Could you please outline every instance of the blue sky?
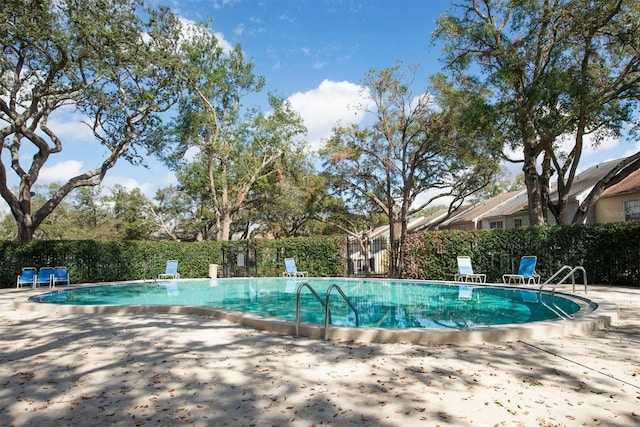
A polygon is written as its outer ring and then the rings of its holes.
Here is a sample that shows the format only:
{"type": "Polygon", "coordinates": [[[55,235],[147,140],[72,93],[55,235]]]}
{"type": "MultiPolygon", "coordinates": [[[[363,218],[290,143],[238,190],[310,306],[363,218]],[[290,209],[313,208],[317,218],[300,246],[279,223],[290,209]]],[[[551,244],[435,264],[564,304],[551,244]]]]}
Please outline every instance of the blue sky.
{"type": "MultiPolygon", "coordinates": [[[[361,101],[360,84],[365,73],[371,68],[379,69],[392,66],[399,60],[408,65],[420,65],[415,87],[416,95],[426,88],[429,76],[441,69],[440,46],[432,46],[431,37],[438,15],[452,6],[450,0],[228,0],[153,0],[146,2],[152,6],[169,5],[184,21],[203,22],[212,21],[211,30],[227,45],[241,44],[247,59],[255,63],[255,73],[266,77],[265,97],[254,99],[256,104],[266,101],[266,91],[273,91],[288,98],[304,119],[309,132],[306,138],[312,148],[317,148],[337,121],[357,120],[352,107],[361,101]]],[[[71,176],[98,165],[106,150],[92,140],[89,133],[76,116],[66,114],[57,116],[49,124],[64,138],[63,152],[50,158],[39,179],[40,184],[65,181],[71,176]]],[[[149,169],[132,166],[122,159],[107,174],[103,184],[110,187],[116,184],[141,188],[148,197],[153,197],[156,189],[175,182],[175,176],[154,158],[147,161],[149,169]]],[[[630,143],[607,140],[597,153],[590,150],[584,155],[580,170],[596,163],[630,154],[639,148],[630,143]]],[[[0,199],[0,209],[7,207],[0,199]]],[[[519,167],[511,167],[515,173],[519,167]]]]}

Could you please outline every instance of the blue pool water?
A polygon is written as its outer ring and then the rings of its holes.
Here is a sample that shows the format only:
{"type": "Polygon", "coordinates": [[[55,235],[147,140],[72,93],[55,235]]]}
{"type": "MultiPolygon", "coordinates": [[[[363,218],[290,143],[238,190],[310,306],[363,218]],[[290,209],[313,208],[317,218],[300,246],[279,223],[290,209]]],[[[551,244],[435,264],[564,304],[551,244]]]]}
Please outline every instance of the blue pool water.
{"type": "MultiPolygon", "coordinates": [[[[205,279],[138,282],[58,290],[33,297],[32,300],[43,303],[78,305],[175,305],[206,306],[243,311],[288,320],[295,320],[296,292],[301,283],[308,283],[324,301],[326,292],[331,284],[338,284],[358,312],[360,326],[390,328],[447,328],[464,329],[491,325],[516,324],[555,319],[559,308],[565,313],[572,314],[580,310],[580,305],[570,299],[525,289],[423,282],[422,281],[319,278],[298,279],[272,278],[239,278],[235,279],[205,279]]],[[[324,305],[304,286],[300,294],[300,321],[305,322],[324,323],[324,305]]],[[[355,326],[355,315],[337,292],[332,292],[330,299],[331,325],[355,326]]]]}

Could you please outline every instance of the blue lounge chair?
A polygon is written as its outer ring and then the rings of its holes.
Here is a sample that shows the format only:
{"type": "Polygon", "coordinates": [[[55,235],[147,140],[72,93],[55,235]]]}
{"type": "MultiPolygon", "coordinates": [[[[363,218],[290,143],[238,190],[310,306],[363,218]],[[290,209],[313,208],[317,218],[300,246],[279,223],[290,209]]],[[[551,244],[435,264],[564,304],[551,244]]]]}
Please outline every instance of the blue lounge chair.
{"type": "Polygon", "coordinates": [[[178,267],[178,261],[176,260],[168,260],[166,264],[165,273],[160,274],[158,275],[158,279],[178,279],[180,276],[178,272],[177,273],[178,267]]]}
{"type": "Polygon", "coordinates": [[[41,267],[38,271],[38,273],[34,281],[34,287],[47,284],[50,287],[52,287],[53,273],[53,267],[41,267]]]}
{"type": "Polygon", "coordinates": [[[285,266],[285,270],[282,275],[285,277],[307,277],[308,272],[304,271],[298,271],[296,266],[295,259],[291,258],[285,258],[284,261],[285,266]]]}
{"type": "Polygon", "coordinates": [[[52,285],[54,288],[57,283],[65,283],[67,286],[70,285],[70,279],[67,267],[65,266],[58,266],[53,268],[52,285]]]}
{"type": "Polygon", "coordinates": [[[34,267],[23,267],[21,273],[21,274],[17,276],[17,288],[27,284],[32,287],[34,286],[35,277],[37,273],[37,269],[34,267]]]}
{"type": "Polygon", "coordinates": [[[503,274],[503,283],[508,284],[514,283],[525,284],[539,284],[540,280],[540,276],[535,271],[537,260],[537,256],[523,256],[520,261],[519,269],[517,274],[503,274]]]}
{"type": "Polygon", "coordinates": [[[456,281],[486,283],[486,274],[482,274],[474,273],[472,265],[471,258],[467,256],[457,256],[458,273],[456,279],[456,281]]]}

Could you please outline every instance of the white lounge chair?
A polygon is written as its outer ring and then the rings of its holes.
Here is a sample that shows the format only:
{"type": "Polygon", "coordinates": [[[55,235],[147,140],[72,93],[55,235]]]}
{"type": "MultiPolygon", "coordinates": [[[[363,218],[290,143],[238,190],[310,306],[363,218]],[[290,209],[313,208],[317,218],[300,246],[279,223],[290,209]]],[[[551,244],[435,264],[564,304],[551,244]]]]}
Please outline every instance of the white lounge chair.
{"type": "Polygon", "coordinates": [[[457,256],[458,273],[456,279],[457,281],[468,282],[486,283],[486,274],[482,274],[474,273],[472,265],[471,258],[467,256],[457,256]]]}
{"type": "Polygon", "coordinates": [[[297,268],[296,263],[294,258],[285,258],[284,261],[285,266],[285,270],[283,273],[283,277],[307,277],[308,271],[298,271],[297,268]]]}

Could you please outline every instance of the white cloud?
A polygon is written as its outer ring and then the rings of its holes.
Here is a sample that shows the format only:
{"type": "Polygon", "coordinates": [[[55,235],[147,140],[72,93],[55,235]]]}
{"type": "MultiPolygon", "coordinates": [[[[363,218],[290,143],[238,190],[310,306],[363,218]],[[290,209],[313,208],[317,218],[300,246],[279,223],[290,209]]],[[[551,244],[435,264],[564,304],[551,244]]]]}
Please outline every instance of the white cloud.
{"type": "Polygon", "coordinates": [[[213,3],[214,10],[215,9],[219,9],[225,6],[232,5],[238,2],[238,0],[214,0],[213,3]]]}
{"type": "MultiPolygon", "coordinates": [[[[59,120],[57,113],[52,120],[51,117],[48,122],[49,126],[54,132],[63,142],[74,141],[95,141],[95,138],[91,129],[83,121],[86,117],[79,114],[73,114],[65,116],[59,120]]],[[[62,112],[60,113],[64,114],[66,113],[62,112]]]]}
{"type": "Polygon", "coordinates": [[[186,161],[190,162],[194,160],[200,152],[201,151],[199,147],[193,146],[187,149],[183,157],[186,161]]]}
{"type": "MultiPolygon", "coordinates": [[[[599,142],[597,139],[597,135],[589,134],[584,136],[582,155],[589,155],[615,149],[619,146],[620,139],[616,136],[610,135],[604,136],[599,142]]],[[[569,134],[562,137],[558,138],[561,150],[568,154],[575,145],[575,134],[569,134]]]]}
{"type": "Polygon", "coordinates": [[[364,109],[372,104],[365,88],[356,84],[345,81],[339,82],[324,80],[317,88],[304,92],[296,92],[288,98],[292,106],[301,116],[307,128],[307,141],[313,151],[321,147],[322,141],[330,136],[333,127],[339,122],[344,124],[361,122],[365,115],[364,109]]]}
{"type": "Polygon", "coordinates": [[[224,38],[224,34],[220,32],[214,32],[214,34],[218,40],[219,45],[222,47],[225,52],[230,52],[233,48],[232,44],[224,38]]]}
{"type": "Polygon", "coordinates": [[[43,167],[40,172],[38,182],[45,183],[63,183],[68,181],[69,179],[82,173],[83,162],[75,160],[69,160],[56,163],[49,167],[43,167]]]}
{"type": "MultiPolygon", "coordinates": [[[[197,33],[196,28],[198,28],[198,24],[194,21],[181,17],[180,21],[182,25],[182,31],[184,39],[189,39],[193,37],[197,33]]],[[[231,43],[225,39],[224,34],[219,32],[211,32],[217,39],[220,46],[226,52],[231,51],[233,47],[231,43]]]]}
{"type": "Polygon", "coordinates": [[[157,185],[153,183],[141,183],[135,179],[129,177],[119,176],[112,176],[106,175],[102,183],[102,188],[108,188],[112,189],[117,185],[121,186],[128,190],[132,190],[138,187],[142,193],[149,198],[152,198],[157,188],[157,185]]]}
{"type": "MultiPolygon", "coordinates": [[[[175,173],[170,172],[170,173],[165,174],[163,178],[157,182],[159,182],[163,184],[163,186],[175,185],[174,186],[178,184],[178,181],[176,176],[175,173]]],[[[155,195],[155,191],[158,188],[154,189],[154,193],[155,195]]]]}

